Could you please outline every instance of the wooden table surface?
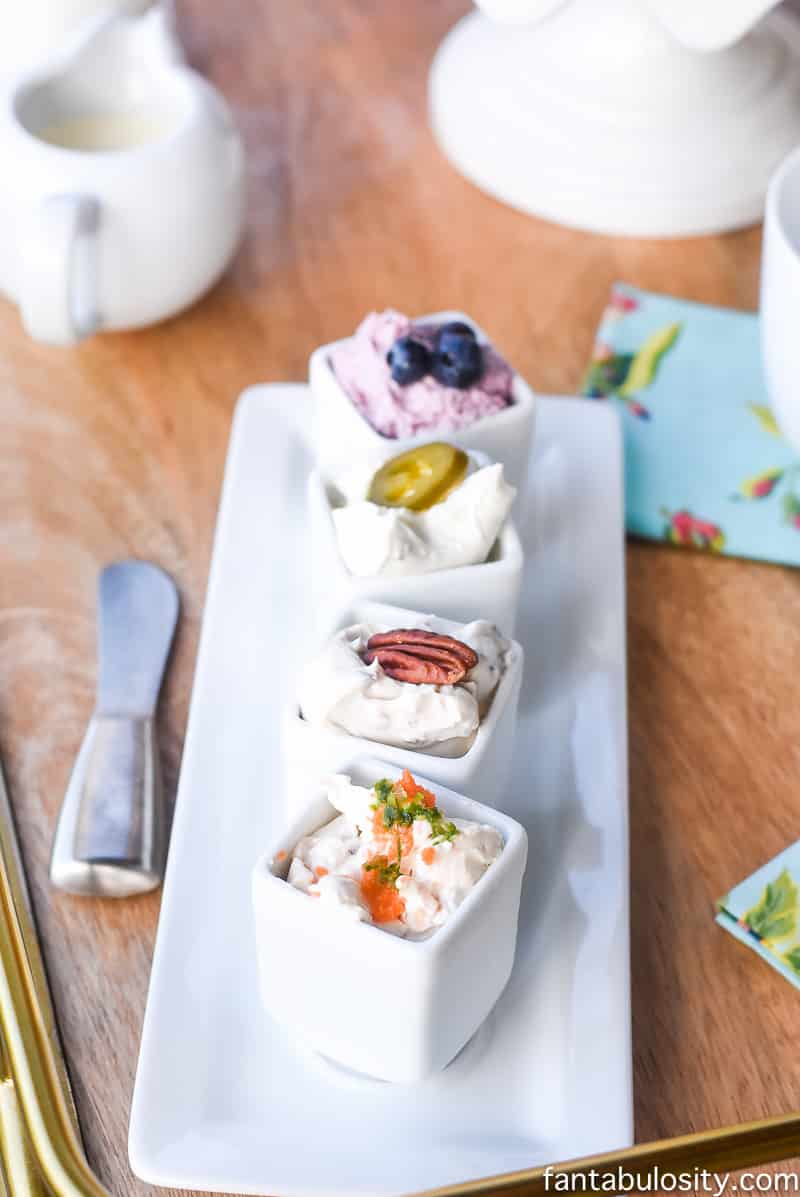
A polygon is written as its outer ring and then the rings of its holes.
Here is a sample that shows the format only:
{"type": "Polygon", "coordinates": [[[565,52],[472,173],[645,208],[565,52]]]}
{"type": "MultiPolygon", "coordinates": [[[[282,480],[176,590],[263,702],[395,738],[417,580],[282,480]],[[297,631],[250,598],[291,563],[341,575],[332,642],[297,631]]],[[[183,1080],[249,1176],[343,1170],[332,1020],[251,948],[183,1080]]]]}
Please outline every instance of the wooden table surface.
{"type": "MultiPolygon", "coordinates": [[[[264,0],[182,0],[178,9],[189,56],[228,95],[249,151],[249,218],[244,246],[226,280],[191,312],[148,332],[100,337],[74,350],[49,349],[25,339],[14,307],[0,300],[0,493],[4,510],[0,583],[0,741],[90,1160],[116,1193],[141,1192],[126,1163],[127,1122],[159,904],[157,895],[117,904],[55,895],[47,886],[47,858],[59,804],[93,702],[95,584],[102,565],[127,554],[154,559],[174,575],[182,593],[183,617],[163,703],[162,731],[168,787],[174,791],[185,727],[227,437],[237,393],[256,380],[303,379],[310,349],[350,331],[366,310],[390,304],[412,313],[454,306],[472,312],[537,390],[575,392],[611,281],[618,279],[700,300],[753,309],[757,298],[760,231],[664,244],[584,235],[516,214],[476,191],[447,167],[425,123],[426,74],[434,47],[466,6],[463,0],[319,0],[313,5],[264,0]]],[[[641,1140],[800,1109],[796,1041],[800,1004],[796,990],[714,925],[714,899],[798,836],[798,722],[794,665],[800,646],[800,574],[632,542],[628,548],[633,1023],[636,1135],[641,1140]]]]}

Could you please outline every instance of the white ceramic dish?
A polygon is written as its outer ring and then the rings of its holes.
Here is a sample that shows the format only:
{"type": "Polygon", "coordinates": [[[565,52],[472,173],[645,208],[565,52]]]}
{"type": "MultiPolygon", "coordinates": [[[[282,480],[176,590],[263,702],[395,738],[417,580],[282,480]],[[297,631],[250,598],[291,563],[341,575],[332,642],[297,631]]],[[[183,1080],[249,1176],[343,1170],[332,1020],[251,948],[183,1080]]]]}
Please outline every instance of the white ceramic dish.
{"type": "Polygon", "coordinates": [[[444,1072],[412,1088],[362,1080],[301,1048],[263,1014],[258,988],[249,880],[256,857],[285,825],[278,766],[280,713],[308,640],[305,482],[312,403],[305,387],[253,387],[240,402],[228,459],[131,1117],[130,1154],[134,1172],[148,1182],[172,1187],[296,1197],[386,1197],[625,1146],[632,1138],[622,477],[618,420],[610,406],[578,400],[544,400],[529,497],[534,516],[523,526],[526,567],[518,630],[527,658],[508,812],[526,828],[530,840],[514,971],[504,995],[472,1041],[444,1072]]]}
{"type": "Polygon", "coordinates": [[[523,568],[523,555],[518,533],[511,519],[507,519],[487,562],[404,577],[356,577],[347,570],[340,556],[331,514],[331,507],[326,480],[318,470],[311,470],[308,484],[308,509],[315,563],[312,580],[316,608],[322,627],[336,609],[360,600],[371,599],[418,609],[466,623],[478,619],[485,619],[493,623],[507,636],[513,635],[523,568]]]}
{"type": "MultiPolygon", "coordinates": [[[[433,428],[411,438],[389,439],[376,432],[353,404],[336,379],[329,362],[330,353],[340,341],[320,346],[311,356],[309,364],[309,381],[315,400],[315,429],[314,440],[317,462],[322,467],[340,465],[353,460],[354,455],[365,456],[386,451],[387,445],[393,455],[437,439],[444,439],[465,449],[482,451],[492,459],[504,463],[507,480],[517,488],[524,488],[535,428],[536,397],[525,380],[515,372],[512,385],[513,403],[503,410],[486,417],[459,431],[438,432],[433,428]]],[[[485,343],[491,339],[469,316],[461,312],[447,311],[413,318],[416,322],[444,323],[448,321],[465,321],[473,327],[480,342],[485,343]]]]}
{"type": "MultiPolygon", "coordinates": [[[[417,751],[356,737],[340,731],[311,725],[300,716],[296,698],[290,697],[283,720],[282,741],[288,808],[291,815],[297,815],[308,791],[321,775],[339,770],[356,755],[380,755],[385,761],[424,776],[482,803],[502,807],[511,766],[524,653],[519,643],[511,640],[504,670],[470,748],[460,756],[444,755],[439,751],[417,751]]],[[[427,613],[365,600],[341,611],[322,638],[322,644],[335,632],[352,624],[367,622],[382,628],[430,626],[432,630],[458,638],[462,626],[452,621],[430,617],[427,613]]],[[[311,658],[321,645],[313,645],[305,655],[311,658]]]]}
{"type": "Polygon", "coordinates": [[[3,173],[0,203],[0,291],[18,301],[27,332],[37,340],[67,345],[93,332],[140,327],[171,316],[198,298],[215,282],[234,254],[244,225],[244,148],[227,105],[209,83],[185,64],[167,5],[154,5],[143,15],[112,13],[120,5],[109,4],[106,18],[99,14],[28,74],[0,81],[0,154],[15,167],[3,173]]]}
{"type": "Polygon", "coordinates": [[[761,270],[760,321],[762,360],[771,403],[781,429],[796,451],[800,451],[800,399],[796,382],[800,365],[800,340],[797,335],[795,315],[800,298],[800,150],[795,149],[781,164],[772,177],[767,194],[764,224],[764,245],[761,270]]]}
{"type": "MultiPolygon", "coordinates": [[[[504,990],[513,966],[521,885],[527,852],[527,832],[514,820],[420,776],[419,783],[435,790],[437,805],[445,815],[494,826],[504,839],[503,851],[447,922],[424,941],[407,941],[376,927],[353,921],[325,908],[285,882],[288,862],[298,841],[338,815],[318,782],[307,790],[303,810],[288,832],[277,838],[253,871],[253,899],[260,981],[265,1006],[280,1024],[322,1055],[362,1074],[395,1082],[413,1083],[446,1067],[482,1024],[504,990]]],[[[356,757],[343,770],[356,784],[370,788],[380,777],[398,777],[400,770],[376,758],[356,757]]]]}

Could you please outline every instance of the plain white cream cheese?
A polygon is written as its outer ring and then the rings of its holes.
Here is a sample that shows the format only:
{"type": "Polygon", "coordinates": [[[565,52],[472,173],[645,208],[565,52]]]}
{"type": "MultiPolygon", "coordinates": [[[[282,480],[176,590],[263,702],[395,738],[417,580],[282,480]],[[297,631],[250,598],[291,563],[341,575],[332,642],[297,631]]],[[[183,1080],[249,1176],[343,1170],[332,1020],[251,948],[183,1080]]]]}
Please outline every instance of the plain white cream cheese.
{"type": "MultiPolygon", "coordinates": [[[[360,656],[373,633],[389,630],[361,622],[342,629],[327,642],[320,654],[307,664],[300,674],[298,700],[302,718],[316,726],[337,729],[356,737],[390,745],[454,756],[462,755],[469,749],[503,672],[510,645],[488,621],[476,621],[459,628],[455,635],[478,654],[478,662],[462,682],[452,685],[415,684],[388,677],[377,660],[368,666],[360,656]]],[[[420,621],[417,627],[437,631],[436,620],[420,621]]]]}
{"type": "Polygon", "coordinates": [[[342,504],[332,506],[331,517],[340,555],[345,566],[352,575],[360,577],[417,575],[486,561],[508,516],[516,491],[505,481],[502,464],[489,464],[476,469],[445,499],[424,511],[417,512],[406,508],[380,506],[366,499],[370,478],[360,473],[345,475],[333,482],[342,504]]]}

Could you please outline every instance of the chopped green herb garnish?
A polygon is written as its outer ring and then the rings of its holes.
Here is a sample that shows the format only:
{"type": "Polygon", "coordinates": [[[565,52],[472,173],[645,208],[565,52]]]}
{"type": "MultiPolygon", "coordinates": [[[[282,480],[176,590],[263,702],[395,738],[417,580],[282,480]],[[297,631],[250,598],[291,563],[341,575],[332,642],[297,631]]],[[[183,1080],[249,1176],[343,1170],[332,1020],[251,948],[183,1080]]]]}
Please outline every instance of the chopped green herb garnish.
{"type": "Polygon", "coordinates": [[[442,824],[441,831],[434,831],[434,843],[446,842],[452,842],[456,835],[460,834],[459,830],[451,820],[442,824]]]}
{"type": "Polygon", "coordinates": [[[411,806],[399,807],[387,804],[384,808],[383,813],[383,823],[386,828],[391,828],[398,824],[402,826],[412,826],[415,817],[414,810],[415,808],[411,806]]]}
{"type": "Polygon", "coordinates": [[[373,789],[379,804],[387,802],[392,794],[393,790],[393,783],[387,779],[381,779],[374,784],[373,789]]]}
{"type": "Polygon", "coordinates": [[[395,885],[400,875],[400,848],[398,843],[398,860],[390,863],[386,857],[376,857],[366,863],[364,866],[365,871],[376,871],[382,884],[395,885]]]}
{"type": "Polygon", "coordinates": [[[459,832],[453,821],[446,821],[437,807],[431,807],[419,802],[410,802],[401,808],[385,805],[383,812],[383,823],[385,828],[390,829],[398,825],[411,826],[417,818],[429,822],[435,842],[452,841],[459,832]]]}
{"type": "Polygon", "coordinates": [[[377,811],[382,809],[382,819],[384,827],[390,830],[398,826],[411,827],[416,819],[423,819],[430,823],[434,844],[453,840],[459,833],[458,829],[452,821],[446,821],[436,806],[428,806],[425,801],[425,794],[418,790],[414,799],[410,799],[401,785],[382,778],[372,787],[377,800],[372,805],[372,809],[377,811]]]}

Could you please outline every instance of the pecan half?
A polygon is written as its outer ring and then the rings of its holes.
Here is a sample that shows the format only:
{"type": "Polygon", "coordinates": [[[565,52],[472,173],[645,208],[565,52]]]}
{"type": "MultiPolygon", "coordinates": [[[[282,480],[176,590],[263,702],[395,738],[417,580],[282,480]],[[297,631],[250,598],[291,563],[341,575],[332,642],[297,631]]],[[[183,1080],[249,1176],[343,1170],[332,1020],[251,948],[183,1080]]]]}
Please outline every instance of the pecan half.
{"type": "Polygon", "coordinates": [[[467,670],[475,667],[478,662],[478,655],[470,646],[452,637],[422,629],[398,629],[388,632],[374,634],[367,643],[367,649],[401,645],[408,650],[412,647],[428,647],[449,650],[461,660],[467,670]]]}
{"type": "Polygon", "coordinates": [[[478,656],[469,646],[452,637],[419,629],[397,629],[384,633],[377,633],[370,638],[361,656],[367,665],[377,659],[387,675],[397,680],[415,684],[429,684],[440,685],[455,684],[463,680],[469,670],[478,663],[478,656]]]}

